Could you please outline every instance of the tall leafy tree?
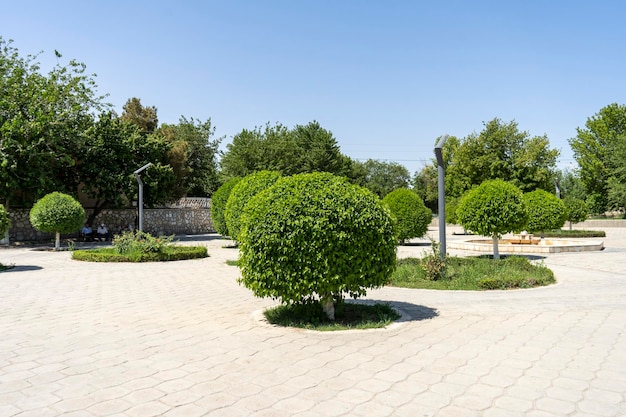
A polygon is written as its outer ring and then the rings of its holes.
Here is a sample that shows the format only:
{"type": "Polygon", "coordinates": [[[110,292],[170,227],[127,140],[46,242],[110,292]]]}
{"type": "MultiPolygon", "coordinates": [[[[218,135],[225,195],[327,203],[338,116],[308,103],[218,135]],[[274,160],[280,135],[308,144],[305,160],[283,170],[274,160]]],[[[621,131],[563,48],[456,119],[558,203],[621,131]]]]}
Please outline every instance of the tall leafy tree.
{"type": "Polygon", "coordinates": [[[559,150],[549,148],[549,140],[545,135],[532,137],[526,131],[520,131],[515,121],[505,123],[496,118],[484,124],[484,129],[478,134],[472,133],[463,140],[455,151],[449,164],[446,174],[446,181],[452,185],[446,190],[451,197],[458,197],[468,190],[487,180],[498,179],[509,181],[523,191],[531,191],[537,189],[554,190],[554,173],[559,150]]]}
{"type": "MultiPolygon", "coordinates": [[[[93,119],[93,113],[108,106],[102,103],[103,97],[96,94],[94,75],[87,74],[85,65],[72,60],[65,65],[58,64],[47,74],[42,74],[36,55],[28,55],[23,58],[12,44],[0,38],[0,193],[4,198],[7,205],[14,203],[28,205],[38,198],[52,191],[64,191],[75,193],[78,179],[74,176],[78,143],[82,140],[93,119]]],[[[58,59],[62,57],[55,51],[58,59]]]]}
{"type": "Polygon", "coordinates": [[[357,184],[367,188],[382,198],[394,190],[402,188],[408,188],[411,179],[409,171],[401,164],[394,162],[389,162],[369,159],[363,163],[359,162],[354,162],[361,165],[363,176],[354,180],[357,184]]]}
{"type": "Polygon", "coordinates": [[[121,117],[122,120],[132,122],[139,128],[141,133],[145,135],[153,132],[158,126],[157,108],[154,106],[143,106],[139,98],[133,97],[127,101],[123,107],[123,111],[121,117]]]}
{"type": "Polygon", "coordinates": [[[341,153],[336,140],[330,131],[322,128],[316,121],[303,125],[296,125],[292,130],[280,124],[272,125],[268,124],[262,128],[258,127],[253,130],[246,129],[234,136],[232,142],[228,144],[220,162],[222,176],[224,180],[234,177],[244,177],[252,173],[264,170],[277,171],[284,175],[290,175],[307,172],[329,172],[340,175],[348,175],[351,167],[350,160],[341,153]]]}
{"type": "Polygon", "coordinates": [[[601,109],[598,113],[587,119],[584,128],[577,128],[577,135],[569,141],[576,160],[580,168],[580,177],[587,193],[587,201],[592,211],[598,213],[602,213],[609,209],[626,206],[626,198],[620,202],[620,194],[626,195],[620,191],[626,179],[626,154],[626,106],[613,103],[601,109]]]}
{"type": "Polygon", "coordinates": [[[211,194],[219,187],[217,163],[218,147],[221,139],[212,139],[215,131],[210,119],[203,122],[198,120],[181,117],[177,125],[162,125],[155,133],[162,136],[171,145],[166,157],[166,161],[171,167],[177,179],[176,183],[177,193],[181,195],[206,196],[211,194]]]}

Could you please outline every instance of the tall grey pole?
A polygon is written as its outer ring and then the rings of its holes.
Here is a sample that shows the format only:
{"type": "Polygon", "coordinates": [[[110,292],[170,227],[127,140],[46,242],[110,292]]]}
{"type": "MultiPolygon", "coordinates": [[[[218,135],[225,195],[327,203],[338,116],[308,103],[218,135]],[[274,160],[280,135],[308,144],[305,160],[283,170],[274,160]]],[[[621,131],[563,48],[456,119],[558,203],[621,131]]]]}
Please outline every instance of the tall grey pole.
{"type": "Polygon", "coordinates": [[[442,149],[448,137],[447,133],[440,138],[440,139],[436,145],[434,151],[436,156],[438,167],[438,200],[439,224],[440,259],[444,259],[446,255],[446,231],[445,208],[445,170],[442,152],[442,149]]]}
{"type": "Polygon", "coordinates": [[[133,172],[136,178],[139,186],[138,205],[139,212],[138,217],[139,217],[138,222],[138,230],[143,232],[143,182],[140,177],[140,173],[147,168],[153,164],[149,163],[133,172]]]}

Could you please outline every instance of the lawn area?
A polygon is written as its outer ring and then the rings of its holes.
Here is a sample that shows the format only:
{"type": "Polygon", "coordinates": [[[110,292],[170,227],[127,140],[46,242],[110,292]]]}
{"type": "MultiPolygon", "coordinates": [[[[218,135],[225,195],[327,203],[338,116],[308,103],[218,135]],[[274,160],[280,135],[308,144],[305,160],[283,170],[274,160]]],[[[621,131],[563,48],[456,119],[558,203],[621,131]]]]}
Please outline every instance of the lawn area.
{"type": "Polygon", "coordinates": [[[355,329],[361,329],[382,328],[388,325],[401,316],[388,305],[382,304],[367,305],[342,301],[335,305],[335,321],[328,320],[319,303],[282,305],[266,310],[264,314],[269,323],[281,326],[302,328],[320,331],[331,331],[355,329]]]}
{"type": "Polygon", "coordinates": [[[437,280],[428,279],[421,265],[421,260],[417,258],[410,258],[399,260],[397,268],[391,278],[389,285],[398,287],[427,289],[450,290],[478,290],[528,288],[547,285],[555,283],[553,272],[545,266],[534,264],[524,257],[512,256],[506,256],[499,260],[494,260],[489,257],[446,257],[446,271],[445,278],[437,280]]]}

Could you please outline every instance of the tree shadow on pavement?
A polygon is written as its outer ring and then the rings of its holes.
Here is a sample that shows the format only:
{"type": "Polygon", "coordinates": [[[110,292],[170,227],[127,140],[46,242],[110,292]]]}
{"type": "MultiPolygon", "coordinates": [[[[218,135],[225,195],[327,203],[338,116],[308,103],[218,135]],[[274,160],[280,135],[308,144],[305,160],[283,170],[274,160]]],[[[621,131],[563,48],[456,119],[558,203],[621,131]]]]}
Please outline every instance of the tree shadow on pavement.
{"type": "Polygon", "coordinates": [[[44,269],[40,266],[32,265],[21,265],[17,266],[14,266],[2,271],[0,271],[0,273],[6,273],[15,272],[28,271],[39,270],[44,269]]]}
{"type": "Polygon", "coordinates": [[[346,300],[346,302],[353,302],[371,305],[376,304],[388,304],[402,314],[401,317],[395,322],[404,322],[428,320],[439,316],[439,312],[436,309],[426,306],[403,302],[384,300],[375,300],[369,299],[365,300],[360,299],[356,300],[346,300]]]}

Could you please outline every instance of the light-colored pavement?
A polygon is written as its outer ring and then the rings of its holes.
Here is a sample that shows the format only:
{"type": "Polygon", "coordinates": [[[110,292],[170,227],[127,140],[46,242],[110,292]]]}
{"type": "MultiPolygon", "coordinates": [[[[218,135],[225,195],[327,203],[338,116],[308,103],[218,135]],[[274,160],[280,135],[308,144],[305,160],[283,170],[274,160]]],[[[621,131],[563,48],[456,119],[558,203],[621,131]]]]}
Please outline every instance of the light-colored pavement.
{"type": "MultiPolygon", "coordinates": [[[[71,261],[69,254],[11,248],[0,251],[0,263],[17,265],[12,271],[0,273],[0,416],[299,416],[408,416],[412,417],[479,416],[625,416],[626,408],[626,229],[606,229],[605,252],[551,254],[541,261],[554,270],[559,284],[531,290],[480,292],[450,292],[385,288],[371,292],[366,299],[388,301],[405,313],[406,319],[386,330],[323,333],[272,327],[257,321],[255,313],[276,302],[257,298],[236,283],[239,269],[226,265],[226,259],[237,259],[237,250],[223,247],[228,242],[205,236],[197,238],[209,247],[210,259],[148,264],[100,264],[71,261]]],[[[399,256],[421,255],[425,246],[401,247],[399,256]]]]}

